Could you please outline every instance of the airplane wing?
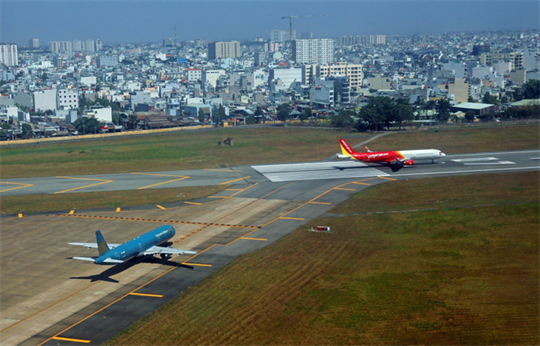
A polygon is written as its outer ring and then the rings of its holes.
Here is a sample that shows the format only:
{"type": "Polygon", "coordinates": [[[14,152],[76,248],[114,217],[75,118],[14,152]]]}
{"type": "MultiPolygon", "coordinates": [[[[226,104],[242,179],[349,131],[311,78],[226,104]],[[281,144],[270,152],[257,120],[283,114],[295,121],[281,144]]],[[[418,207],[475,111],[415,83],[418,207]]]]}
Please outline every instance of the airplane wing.
{"type": "Polygon", "coordinates": [[[169,247],[153,246],[143,252],[143,255],[167,254],[174,254],[178,255],[185,254],[197,254],[197,252],[184,250],[176,249],[169,247]]]}
{"type": "MultiPolygon", "coordinates": [[[[98,258],[96,257],[71,257],[71,259],[87,261],[96,262],[94,261],[98,258]]],[[[125,261],[108,258],[104,260],[104,263],[122,263],[125,261]]]]}
{"type": "MultiPolygon", "coordinates": [[[[84,243],[72,242],[68,242],[68,245],[83,246],[87,248],[98,248],[97,243],[84,243]]],[[[112,249],[121,245],[122,244],[106,244],[108,245],[110,249],[112,249]]]]}

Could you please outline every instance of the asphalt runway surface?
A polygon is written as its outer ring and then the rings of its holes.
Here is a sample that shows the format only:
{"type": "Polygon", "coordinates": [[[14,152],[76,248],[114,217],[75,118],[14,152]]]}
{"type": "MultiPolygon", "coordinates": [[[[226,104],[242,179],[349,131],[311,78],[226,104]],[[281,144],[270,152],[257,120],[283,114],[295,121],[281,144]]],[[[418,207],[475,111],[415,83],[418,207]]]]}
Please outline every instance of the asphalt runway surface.
{"type": "Polygon", "coordinates": [[[0,344],[5,345],[67,345],[100,344],[117,334],[132,323],[169,301],[232,261],[239,255],[259,249],[279,239],[293,230],[306,225],[355,193],[367,187],[392,180],[470,174],[540,170],[540,150],[452,155],[434,164],[422,163],[393,172],[389,167],[344,161],[336,161],[231,167],[212,170],[199,170],[23,179],[3,179],[0,183],[0,196],[23,194],[62,193],[227,184],[232,186],[214,196],[164,207],[119,212],[108,210],[2,218],[0,238],[0,296],[0,344]],[[193,257],[181,256],[166,261],[158,260],[99,267],[89,262],[70,260],[71,256],[95,256],[94,250],[67,245],[67,242],[94,242],[94,231],[100,228],[109,243],[122,243],[163,224],[171,224],[178,231],[172,247],[200,252],[193,257]]]}

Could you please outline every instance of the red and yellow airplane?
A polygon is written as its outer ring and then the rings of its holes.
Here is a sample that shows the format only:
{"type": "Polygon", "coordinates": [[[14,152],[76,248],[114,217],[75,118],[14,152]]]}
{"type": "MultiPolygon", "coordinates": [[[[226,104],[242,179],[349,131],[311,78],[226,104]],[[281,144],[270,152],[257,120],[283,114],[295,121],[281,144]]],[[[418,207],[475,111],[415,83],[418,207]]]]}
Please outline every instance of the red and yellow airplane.
{"type": "Polygon", "coordinates": [[[363,153],[359,153],[353,150],[351,146],[343,139],[340,139],[340,145],[342,154],[337,154],[337,157],[343,159],[352,159],[367,163],[378,163],[387,164],[393,168],[400,168],[406,165],[409,166],[413,165],[415,161],[431,160],[434,164],[434,160],[442,158],[446,156],[442,151],[435,149],[412,150],[392,151],[374,152],[370,150],[365,146],[367,152],[363,153]]]}

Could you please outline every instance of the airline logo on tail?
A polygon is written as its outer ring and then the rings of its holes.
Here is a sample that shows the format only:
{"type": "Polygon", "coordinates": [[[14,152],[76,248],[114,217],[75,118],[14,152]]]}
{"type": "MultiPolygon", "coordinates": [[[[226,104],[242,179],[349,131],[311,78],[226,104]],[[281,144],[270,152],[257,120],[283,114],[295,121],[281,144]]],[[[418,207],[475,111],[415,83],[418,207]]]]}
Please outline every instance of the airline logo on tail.
{"type": "Polygon", "coordinates": [[[109,251],[109,248],[103,236],[99,230],[97,231],[96,232],[96,240],[97,240],[99,256],[103,255],[105,252],[109,251]]]}
{"type": "Polygon", "coordinates": [[[348,157],[352,157],[354,153],[354,151],[344,139],[340,139],[340,146],[342,151],[342,155],[348,157]]]}

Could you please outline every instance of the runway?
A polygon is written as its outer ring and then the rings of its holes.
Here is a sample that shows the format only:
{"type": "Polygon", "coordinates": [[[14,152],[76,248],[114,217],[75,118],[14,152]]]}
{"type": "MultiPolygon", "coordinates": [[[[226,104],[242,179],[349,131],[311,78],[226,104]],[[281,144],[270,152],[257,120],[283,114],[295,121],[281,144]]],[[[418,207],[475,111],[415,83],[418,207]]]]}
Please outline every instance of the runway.
{"type": "Polygon", "coordinates": [[[211,170],[203,170],[110,174],[105,175],[1,180],[0,196],[45,193],[64,193],[225,184],[231,187],[216,195],[188,203],[144,210],[118,212],[114,210],[82,211],[70,213],[1,218],[2,230],[0,234],[0,276],[11,280],[1,280],[0,340],[3,345],[66,345],[101,344],[133,322],[174,298],[242,254],[259,249],[279,239],[293,230],[303,226],[307,229],[311,220],[322,215],[363,188],[393,180],[453,175],[540,170],[540,150],[529,151],[452,155],[435,164],[423,163],[394,172],[386,166],[360,164],[355,162],[340,161],[228,167],[211,170]],[[200,252],[194,257],[176,257],[166,263],[140,263],[132,265],[105,267],[68,259],[73,256],[92,256],[92,250],[67,245],[68,241],[93,242],[95,229],[101,229],[109,242],[123,242],[166,223],[173,225],[177,231],[173,247],[200,252]]]}
{"type": "Polygon", "coordinates": [[[540,150],[529,150],[525,151],[517,151],[450,155],[434,164],[421,162],[394,172],[387,166],[374,164],[368,165],[355,161],[332,161],[243,166],[235,166],[212,169],[168,171],[162,172],[138,172],[92,175],[46,177],[19,179],[0,179],[0,196],[30,195],[37,194],[61,194],[66,193],[116,191],[219,185],[239,185],[260,182],[284,182],[338,179],[358,179],[370,177],[406,177],[445,176],[455,174],[470,174],[496,172],[506,172],[530,170],[538,170],[540,165],[540,150]]]}

